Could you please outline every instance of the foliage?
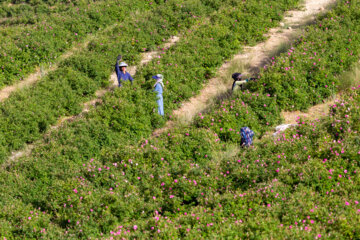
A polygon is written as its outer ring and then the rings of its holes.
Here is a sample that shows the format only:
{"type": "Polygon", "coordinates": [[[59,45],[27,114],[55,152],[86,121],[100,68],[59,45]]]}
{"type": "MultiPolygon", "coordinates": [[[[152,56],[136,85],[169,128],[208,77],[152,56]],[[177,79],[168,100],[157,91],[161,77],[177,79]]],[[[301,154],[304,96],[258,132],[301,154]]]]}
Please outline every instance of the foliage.
{"type": "MultiPolygon", "coordinates": [[[[247,123],[260,132],[266,131],[265,123],[271,125],[279,122],[279,112],[285,108],[268,92],[260,84],[256,92],[242,92],[199,116],[191,127],[170,130],[157,138],[147,139],[153,129],[162,121],[152,110],[155,106],[154,95],[150,90],[152,83],[145,81],[152,72],[161,72],[171,68],[170,63],[177,64],[182,71],[172,79],[171,74],[166,75],[168,110],[174,108],[183,98],[180,94],[185,85],[181,81],[188,71],[183,65],[191,63],[199,73],[197,83],[201,83],[205,70],[213,70],[217,65],[205,69],[218,55],[202,60],[194,50],[180,44],[162,55],[176,55],[179,62],[155,61],[141,70],[139,77],[144,82],[138,83],[129,91],[130,86],[110,92],[103,98],[104,102],[82,119],[69,124],[47,136],[44,143],[36,145],[31,156],[21,158],[17,161],[3,163],[0,180],[1,235],[8,238],[96,238],[103,237],[148,239],[153,238],[220,238],[262,238],[277,239],[292,238],[296,239],[305,238],[355,239],[360,238],[358,228],[359,216],[359,148],[360,86],[349,91],[342,100],[338,101],[326,119],[313,122],[298,121],[297,127],[273,138],[264,139],[249,148],[239,148],[237,132],[221,133],[220,128],[235,128],[247,123]],[[182,59],[180,52],[188,57],[182,59]]],[[[220,22],[194,31],[186,37],[189,41],[204,36],[206,28],[210,32],[223,27],[220,22]]],[[[194,92],[201,88],[187,79],[194,92]]],[[[63,65],[68,69],[72,65],[82,66],[73,61],[63,65]]],[[[219,45],[208,45],[209,52],[214,51],[219,45]]],[[[219,34],[215,41],[220,43],[223,35],[219,34]]],[[[225,8],[218,16],[226,16],[225,8]]],[[[217,1],[208,1],[216,5],[217,1]]]]}
{"type": "MultiPolygon", "coordinates": [[[[96,159],[80,160],[83,149],[75,149],[80,139],[62,145],[69,131],[60,131],[57,142],[50,142],[39,148],[32,158],[24,158],[7,166],[2,187],[8,199],[17,196],[34,208],[24,213],[21,225],[24,230],[36,227],[37,231],[21,231],[21,236],[28,237],[86,238],[98,235],[131,238],[162,238],[166,237],[185,238],[252,238],[256,237],[269,238],[358,238],[357,223],[359,219],[359,154],[358,120],[360,113],[359,103],[360,86],[350,91],[333,106],[334,110],[325,119],[312,122],[298,121],[298,127],[274,138],[267,138],[250,148],[238,149],[238,153],[229,156],[225,152],[234,150],[231,145],[238,144],[236,140],[229,139],[220,142],[211,130],[194,126],[186,129],[172,130],[153,140],[145,140],[138,146],[114,146],[102,152],[96,159]],[[348,129],[338,134],[338,123],[345,123],[348,129]],[[35,214],[39,208],[43,212],[40,217],[35,214]],[[51,218],[55,211],[58,217],[51,218]]],[[[3,216],[8,226],[14,225],[13,210],[3,207],[3,216]]],[[[7,236],[14,233],[8,227],[2,235],[7,236]]],[[[110,136],[108,128],[97,136],[110,136]]],[[[81,122],[76,126],[83,126],[81,122]]]]}

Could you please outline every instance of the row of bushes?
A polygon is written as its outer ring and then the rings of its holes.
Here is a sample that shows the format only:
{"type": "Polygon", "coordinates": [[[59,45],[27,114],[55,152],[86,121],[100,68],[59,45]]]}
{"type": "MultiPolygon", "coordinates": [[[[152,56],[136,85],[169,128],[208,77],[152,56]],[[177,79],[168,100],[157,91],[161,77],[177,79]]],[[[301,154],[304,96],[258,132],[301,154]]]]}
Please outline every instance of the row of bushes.
{"type": "MultiPolygon", "coordinates": [[[[343,21],[336,27],[345,31],[334,31],[329,37],[337,40],[323,47],[321,52],[327,54],[336,45],[339,52],[344,51],[343,58],[344,65],[337,65],[337,59],[329,60],[327,66],[320,68],[331,74],[332,84],[321,86],[321,78],[314,73],[314,79],[308,76],[308,81],[300,85],[307,91],[300,101],[288,103],[293,100],[293,91],[285,86],[291,81],[300,84],[300,82],[289,80],[292,74],[281,74],[292,69],[285,69],[292,60],[292,54],[302,50],[301,54],[296,55],[297,62],[305,62],[310,58],[303,53],[307,50],[302,43],[315,39],[322,42],[318,27],[312,27],[288,53],[274,60],[279,65],[261,73],[260,80],[252,85],[249,91],[241,92],[230,99],[222,102],[206,114],[199,114],[192,129],[181,130],[180,134],[175,132],[165,133],[169,136],[179,135],[186,139],[198,134],[200,128],[207,131],[211,137],[201,137],[198,145],[212,141],[220,144],[212,147],[215,151],[206,150],[202,152],[203,159],[198,160],[197,151],[185,144],[186,148],[175,152],[185,152],[181,160],[190,159],[192,166],[191,171],[187,171],[186,166],[181,165],[181,172],[176,166],[178,159],[163,172],[155,171],[161,176],[171,176],[165,186],[171,185],[163,191],[173,196],[170,201],[166,196],[162,196],[163,204],[154,211],[155,218],[160,220],[151,221],[150,217],[137,220],[127,224],[127,230],[137,224],[143,232],[132,231],[128,236],[162,237],[169,236],[195,238],[272,238],[276,239],[291,238],[304,238],[355,239],[359,237],[357,222],[359,218],[359,176],[360,158],[359,145],[360,117],[359,100],[360,86],[347,93],[344,99],[331,106],[331,111],[328,117],[322,121],[306,122],[299,120],[297,128],[275,138],[266,138],[249,149],[238,149],[240,138],[238,129],[242,126],[250,126],[259,136],[280,120],[280,111],[294,108],[303,109],[335,93],[339,84],[336,75],[350,68],[359,58],[358,54],[352,55],[350,49],[357,45],[341,45],[343,33],[349,31],[346,26],[356,26],[348,21],[343,21]],[[197,182],[198,186],[189,186],[183,178],[197,182]],[[169,210],[166,205],[177,200],[177,204],[169,210]],[[318,99],[310,98],[314,92],[319,92],[318,99]],[[185,156],[188,149],[194,156],[185,156]],[[325,94],[327,86],[332,90],[325,94]],[[235,157],[233,151],[240,151],[235,157]],[[306,98],[312,100],[305,103],[306,98]]],[[[355,2],[341,1],[336,8],[317,24],[321,27],[332,17],[345,19],[350,18],[359,13],[359,6],[355,2]]],[[[150,142],[150,152],[160,152],[157,157],[152,155],[151,159],[158,159],[163,155],[168,162],[172,161],[174,141],[164,139],[158,142],[150,142]],[[170,149],[171,155],[164,154],[165,149],[170,149]]],[[[314,72],[313,63],[299,68],[305,73],[310,71],[314,72]]],[[[124,230],[113,229],[113,235],[127,236],[124,230]]],[[[175,145],[183,143],[177,137],[175,145]]],[[[139,161],[140,157],[130,157],[139,161]]],[[[336,56],[329,53],[329,58],[336,56]]],[[[155,194],[152,190],[149,195],[155,194]]]]}
{"type": "MultiPolygon", "coordinates": [[[[308,123],[298,118],[298,127],[274,138],[266,137],[249,149],[238,149],[240,139],[239,128],[243,126],[250,126],[259,137],[276,123],[280,121],[280,110],[305,109],[336,93],[340,84],[336,76],[349,69],[359,60],[359,54],[352,43],[357,41],[356,15],[360,13],[360,5],[355,1],[340,1],[337,6],[313,26],[309,27],[304,35],[288,52],[275,59],[269,69],[262,71],[258,81],[250,85],[249,90],[236,94],[229,100],[224,101],[205,114],[200,114],[195,120],[194,129],[182,131],[183,136],[199,131],[198,126],[211,132],[212,138],[203,138],[202,143],[212,139],[222,147],[220,152],[217,147],[214,153],[203,152],[216,162],[220,154],[222,161],[213,168],[207,166],[205,173],[198,176],[207,176],[220,185],[210,186],[200,177],[195,181],[204,183],[204,189],[190,197],[198,200],[205,197],[205,203],[191,209],[181,210],[176,217],[172,226],[184,226],[180,228],[153,224],[156,229],[180,236],[185,233],[189,238],[203,237],[220,238],[269,238],[273,239],[298,238],[357,239],[359,235],[357,223],[359,219],[359,182],[360,156],[359,148],[360,86],[349,91],[331,107],[329,115],[324,119],[308,123]],[[208,212],[195,215],[206,221],[195,221],[187,216],[204,211],[208,212]],[[233,151],[240,152],[234,156],[233,151]],[[212,192],[206,194],[205,189],[212,192]]],[[[154,233],[144,227],[146,236],[161,236],[161,233],[154,233]]],[[[184,199],[183,192],[179,190],[174,196],[184,199]]],[[[133,221],[128,228],[136,224],[140,225],[141,221],[133,221]]],[[[143,236],[135,232],[132,236],[143,236]]],[[[121,236],[125,236],[124,231],[120,231],[121,236]]]]}
{"type": "Polygon", "coordinates": [[[239,126],[248,126],[256,131],[258,138],[268,131],[269,127],[281,122],[281,111],[292,110],[305,110],[315,104],[323,101],[327,98],[336,94],[341,83],[338,77],[345,71],[349,71],[359,61],[359,53],[357,47],[360,40],[357,33],[358,29],[358,20],[353,17],[360,13],[360,5],[354,2],[340,1],[336,7],[316,21],[313,25],[307,27],[305,33],[290,47],[288,51],[273,59],[268,67],[261,70],[258,80],[250,82],[247,86],[247,90],[234,95],[231,99],[223,102],[203,116],[199,116],[195,121],[196,126],[209,128],[218,134],[220,140],[235,140],[240,141],[239,134],[239,126]]]}
{"type": "MultiPolygon", "coordinates": [[[[269,1],[264,4],[253,1],[231,1],[227,2],[221,1],[217,13],[203,15],[199,22],[207,21],[184,34],[183,39],[176,46],[161,54],[159,59],[140,69],[133,87],[126,86],[109,93],[102,99],[103,103],[83,118],[68,125],[46,137],[43,144],[39,144],[33,151],[31,157],[24,157],[15,162],[9,162],[2,164],[8,177],[4,181],[3,199],[0,203],[3,214],[3,229],[1,235],[28,238],[32,237],[63,238],[85,238],[105,236],[122,222],[152,218],[155,211],[165,212],[168,217],[178,215],[177,207],[182,210],[203,204],[193,197],[204,188],[183,190],[183,199],[168,194],[169,186],[159,186],[159,179],[166,184],[173,183],[173,177],[189,173],[192,187],[200,185],[199,180],[194,181],[203,171],[192,168],[202,163],[217,168],[216,164],[209,161],[221,146],[207,129],[195,130],[195,134],[170,133],[151,145],[146,141],[140,146],[135,146],[140,139],[149,136],[153,129],[164,122],[153,110],[156,106],[155,97],[150,90],[153,83],[146,81],[150,75],[159,72],[165,75],[167,111],[178,106],[180,102],[199,91],[204,80],[214,75],[214,71],[224,60],[240,49],[239,43],[252,43],[254,37],[258,42],[263,39],[261,32],[275,25],[283,12],[295,5],[298,1],[269,1]],[[255,22],[245,22],[241,29],[239,19],[245,18],[259,21],[255,16],[256,9],[264,9],[259,33],[253,30],[255,22]],[[5,207],[15,198],[21,199],[13,209],[5,207]],[[15,172],[21,175],[17,177],[17,188],[11,183],[15,172]],[[244,35],[242,29],[248,29],[252,35],[244,35]],[[243,14],[233,15],[236,9],[241,10],[243,14]],[[229,9],[230,2],[234,8],[229,9]],[[21,168],[21,174],[16,170],[21,168]]],[[[91,51],[101,52],[105,55],[116,46],[105,37],[90,44],[91,51]]],[[[67,66],[77,65],[69,60],[67,66]]],[[[217,189],[217,183],[208,182],[217,189]]],[[[122,26],[127,31],[129,26],[122,26]]],[[[181,191],[182,187],[173,191],[181,191]]],[[[186,181],[180,178],[176,181],[186,181]]]]}
{"type": "MultiPolygon", "coordinates": [[[[131,138],[137,138],[136,123],[129,124],[135,128],[125,132],[121,124],[129,123],[114,120],[131,101],[139,100],[140,95],[128,101],[118,102],[122,95],[107,95],[103,104],[85,120],[75,123],[48,138],[49,143],[38,149],[37,156],[13,169],[30,169],[34,158],[41,162],[36,172],[47,172],[48,186],[56,186],[60,193],[50,198],[58,200],[53,206],[43,203],[34,206],[51,211],[55,208],[62,212],[62,223],[69,219],[71,224],[63,225],[71,229],[69,237],[87,237],[83,232],[93,233],[95,226],[114,226],[104,235],[145,238],[157,237],[180,238],[254,238],[259,235],[265,238],[308,237],[357,238],[357,225],[348,221],[358,218],[357,207],[358,194],[357,183],[358,162],[350,161],[359,157],[356,147],[359,140],[357,136],[359,113],[359,88],[350,93],[347,100],[338,103],[340,111],[321,124],[317,123],[301,124],[301,128],[273,140],[266,140],[248,151],[241,150],[234,157],[240,135],[229,129],[249,124],[258,132],[266,131],[266,123],[272,125],[278,121],[280,109],[273,97],[257,93],[243,92],[228,102],[224,102],[214,113],[202,114],[191,128],[167,132],[158,139],[143,142],[138,146],[116,141],[124,138],[121,134],[132,134],[131,138]],[[82,183],[70,185],[65,191],[58,188],[73,182],[74,176],[81,175],[82,183]],[[219,120],[227,125],[208,128],[219,120]],[[62,209],[64,203],[69,199],[73,207],[62,209]],[[325,144],[334,140],[340,141],[327,148],[325,144]],[[85,201],[72,201],[81,196],[85,201]],[[79,170],[80,164],[86,164],[79,170]],[[87,215],[88,209],[93,215],[87,215]],[[65,166],[57,167],[65,162],[65,166]],[[96,159],[86,161],[92,157],[96,159]]],[[[44,180],[35,179],[32,184],[44,186],[44,180]]],[[[31,184],[20,191],[28,193],[31,184]]],[[[140,118],[144,113],[135,115],[140,118]]]]}
{"type": "Polygon", "coordinates": [[[115,1],[76,1],[73,3],[62,1],[52,4],[44,2],[33,5],[21,3],[9,6],[7,2],[2,3],[0,9],[0,16],[7,18],[2,23],[0,38],[0,87],[12,84],[23,79],[40,65],[44,67],[58,62],[59,56],[72,47],[77,45],[96,32],[102,32],[104,28],[124,21],[129,18],[129,12],[144,11],[151,10],[159,4],[139,0],[133,1],[115,1]]]}

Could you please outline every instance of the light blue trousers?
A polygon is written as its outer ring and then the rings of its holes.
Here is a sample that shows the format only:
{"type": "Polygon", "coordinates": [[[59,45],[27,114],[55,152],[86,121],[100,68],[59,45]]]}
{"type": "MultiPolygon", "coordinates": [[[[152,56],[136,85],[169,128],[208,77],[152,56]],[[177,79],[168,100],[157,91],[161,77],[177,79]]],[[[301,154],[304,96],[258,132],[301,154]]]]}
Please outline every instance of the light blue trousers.
{"type": "Polygon", "coordinates": [[[159,115],[164,116],[164,111],[163,98],[162,94],[158,94],[157,97],[158,111],[159,115]]]}

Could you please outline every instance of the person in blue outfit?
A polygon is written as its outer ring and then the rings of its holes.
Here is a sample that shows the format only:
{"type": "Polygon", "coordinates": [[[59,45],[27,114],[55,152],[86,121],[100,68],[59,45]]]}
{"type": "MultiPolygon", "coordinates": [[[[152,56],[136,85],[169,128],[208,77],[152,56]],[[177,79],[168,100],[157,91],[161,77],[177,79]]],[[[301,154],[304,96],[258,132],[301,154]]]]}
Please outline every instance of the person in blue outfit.
{"type": "Polygon", "coordinates": [[[115,70],[116,72],[119,85],[117,86],[122,87],[122,82],[124,82],[130,80],[132,86],[133,82],[133,79],[131,75],[126,71],[126,67],[128,66],[125,62],[121,62],[119,65],[119,60],[121,60],[121,56],[119,55],[115,66],[115,70]]]}
{"type": "Polygon", "coordinates": [[[152,77],[152,78],[157,80],[155,84],[154,85],[154,91],[157,92],[157,97],[158,111],[159,115],[164,116],[164,112],[163,97],[164,84],[163,83],[163,75],[159,74],[156,75],[152,77]]]}
{"type": "Polygon", "coordinates": [[[241,137],[241,141],[240,145],[243,147],[250,147],[253,143],[254,132],[248,127],[243,127],[240,129],[241,137]]]}

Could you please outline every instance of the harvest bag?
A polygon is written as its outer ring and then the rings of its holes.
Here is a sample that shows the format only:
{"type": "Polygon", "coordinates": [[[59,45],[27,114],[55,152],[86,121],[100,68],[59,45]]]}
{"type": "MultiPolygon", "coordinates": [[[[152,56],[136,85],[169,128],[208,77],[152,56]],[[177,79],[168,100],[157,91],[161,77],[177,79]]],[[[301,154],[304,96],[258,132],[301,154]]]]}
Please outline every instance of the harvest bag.
{"type": "Polygon", "coordinates": [[[241,137],[241,146],[247,146],[247,147],[251,145],[252,145],[253,141],[254,132],[248,127],[243,127],[240,129],[241,137]]]}

